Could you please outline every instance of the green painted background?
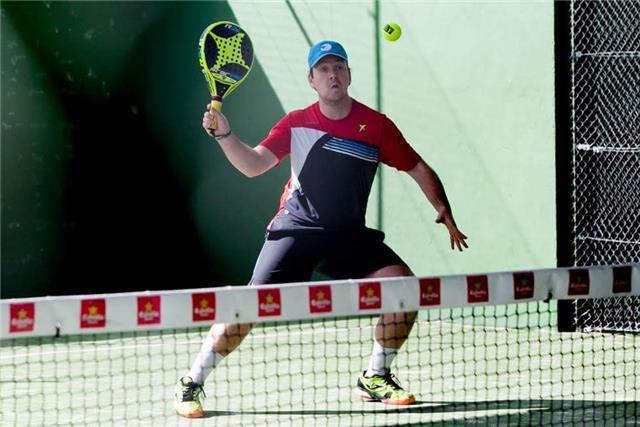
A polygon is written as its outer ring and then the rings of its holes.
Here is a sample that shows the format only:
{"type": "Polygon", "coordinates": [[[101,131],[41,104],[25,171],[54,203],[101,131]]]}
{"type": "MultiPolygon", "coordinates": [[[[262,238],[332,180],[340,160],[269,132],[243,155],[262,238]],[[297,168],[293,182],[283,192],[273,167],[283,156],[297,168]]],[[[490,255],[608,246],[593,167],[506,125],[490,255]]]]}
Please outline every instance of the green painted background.
{"type": "MultiPolygon", "coordinates": [[[[252,35],[258,61],[247,81],[224,104],[235,133],[254,145],[285,112],[308,105],[316,99],[306,80],[307,43],[286,2],[2,2],[1,56],[2,232],[2,297],[144,289],[163,289],[246,283],[261,245],[264,227],[274,213],[289,172],[289,161],[259,178],[249,179],[236,172],[199,126],[208,94],[196,61],[196,44],[201,30],[211,21],[235,19],[252,35]]],[[[383,224],[389,242],[419,275],[555,266],[555,224],[553,86],[553,2],[381,2],[381,22],[396,21],[403,27],[403,36],[397,43],[382,42],[382,110],[397,123],[409,141],[443,178],[461,229],[469,235],[470,251],[451,254],[445,229],[432,223],[435,214],[408,176],[384,167],[383,224]]],[[[374,2],[293,2],[292,8],[310,39],[333,38],[342,41],[349,53],[353,77],[352,96],[373,106],[376,91],[374,38],[381,34],[373,25],[374,2]]],[[[375,193],[370,201],[369,224],[375,226],[377,199],[375,193]]]]}
{"type": "MultiPolygon", "coordinates": [[[[246,283],[262,243],[264,228],[277,208],[279,195],[288,175],[286,167],[253,181],[245,178],[230,165],[213,140],[204,133],[200,124],[209,93],[197,61],[197,44],[200,33],[211,21],[236,18],[226,2],[2,2],[2,284],[1,297],[196,287],[246,283]]],[[[238,135],[248,141],[258,141],[284,113],[259,62],[244,86],[224,108],[238,135]]]]}
{"type": "MultiPolygon", "coordinates": [[[[555,200],[553,50],[553,2],[405,2],[381,1],[380,6],[381,22],[399,22],[404,34],[396,43],[382,41],[382,110],[397,123],[407,139],[442,178],[461,229],[468,234],[471,249],[463,254],[453,253],[448,249],[448,235],[443,227],[434,225],[435,213],[412,180],[406,175],[385,166],[383,182],[383,226],[389,242],[419,275],[504,270],[555,266],[555,200]]],[[[254,37],[259,59],[285,110],[300,108],[316,99],[305,79],[307,44],[285,2],[238,2],[230,2],[240,21],[254,37]]],[[[315,41],[327,38],[341,40],[348,51],[353,78],[351,96],[375,106],[375,37],[382,36],[373,25],[374,2],[292,2],[293,8],[310,38],[315,41]]],[[[370,199],[368,221],[371,226],[376,226],[376,194],[370,199]]]]}

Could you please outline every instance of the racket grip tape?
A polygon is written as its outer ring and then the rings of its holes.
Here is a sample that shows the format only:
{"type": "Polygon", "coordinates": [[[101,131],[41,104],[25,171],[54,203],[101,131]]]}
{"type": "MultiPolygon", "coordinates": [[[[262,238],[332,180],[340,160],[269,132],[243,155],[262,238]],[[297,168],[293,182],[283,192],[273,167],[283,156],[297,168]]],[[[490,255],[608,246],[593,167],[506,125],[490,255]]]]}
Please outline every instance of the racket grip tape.
{"type": "MultiPolygon", "coordinates": [[[[209,105],[209,112],[213,113],[214,109],[216,111],[221,111],[222,107],[222,98],[215,96],[217,97],[213,97],[211,102],[209,105]]],[[[215,115],[209,129],[213,131],[217,129],[217,121],[215,115]]]]}

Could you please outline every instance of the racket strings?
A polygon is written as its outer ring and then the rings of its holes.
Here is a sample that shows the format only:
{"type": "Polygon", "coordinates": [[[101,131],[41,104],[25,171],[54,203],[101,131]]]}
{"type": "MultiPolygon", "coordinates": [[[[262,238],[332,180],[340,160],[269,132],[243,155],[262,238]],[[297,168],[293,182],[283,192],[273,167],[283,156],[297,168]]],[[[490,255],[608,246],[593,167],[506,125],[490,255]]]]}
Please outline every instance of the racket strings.
{"type": "Polygon", "coordinates": [[[215,64],[213,66],[214,69],[222,70],[226,65],[235,64],[242,67],[243,71],[247,72],[251,64],[246,64],[242,52],[242,42],[245,35],[244,33],[239,33],[231,37],[224,38],[214,34],[211,35],[218,49],[218,53],[215,64]]]}
{"type": "Polygon", "coordinates": [[[253,64],[253,48],[250,37],[237,25],[227,22],[218,22],[206,28],[200,39],[200,55],[199,59],[203,73],[209,85],[210,92],[213,97],[223,97],[233,91],[238,85],[249,73],[253,64]]]}

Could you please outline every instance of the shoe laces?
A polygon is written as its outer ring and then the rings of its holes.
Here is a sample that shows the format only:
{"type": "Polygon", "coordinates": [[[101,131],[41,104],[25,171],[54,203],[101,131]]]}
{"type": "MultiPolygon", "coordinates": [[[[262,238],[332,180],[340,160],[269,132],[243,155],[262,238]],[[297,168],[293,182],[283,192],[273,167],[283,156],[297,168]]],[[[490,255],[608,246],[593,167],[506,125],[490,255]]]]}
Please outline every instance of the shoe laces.
{"type": "Polygon", "coordinates": [[[397,377],[393,373],[389,372],[388,373],[383,376],[383,377],[388,384],[395,390],[403,390],[397,377]]]}
{"type": "Polygon", "coordinates": [[[202,385],[192,382],[186,384],[182,383],[183,387],[182,392],[183,401],[195,401],[198,393],[202,393],[202,397],[206,397],[206,395],[202,386],[202,385]]]}

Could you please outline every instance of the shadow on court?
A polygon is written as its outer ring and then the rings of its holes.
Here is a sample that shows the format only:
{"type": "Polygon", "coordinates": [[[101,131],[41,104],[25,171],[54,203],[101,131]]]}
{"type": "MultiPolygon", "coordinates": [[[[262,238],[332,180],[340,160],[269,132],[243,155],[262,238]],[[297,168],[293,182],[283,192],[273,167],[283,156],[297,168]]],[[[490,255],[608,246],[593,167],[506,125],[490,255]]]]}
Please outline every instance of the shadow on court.
{"type": "Polygon", "coordinates": [[[640,420],[640,403],[635,401],[610,402],[583,400],[497,400],[495,401],[459,402],[432,402],[420,401],[413,405],[399,408],[384,406],[378,403],[366,403],[372,409],[316,410],[276,410],[254,411],[204,411],[204,418],[211,418],[233,416],[257,416],[334,417],[364,416],[374,418],[378,416],[399,415],[398,420],[403,425],[414,425],[437,424],[441,425],[458,424],[461,419],[469,421],[503,425],[540,424],[567,424],[618,420],[631,426],[640,420]],[[418,421],[412,422],[420,414],[426,415],[418,421]],[[434,415],[434,420],[430,422],[428,414],[434,415]]]}

